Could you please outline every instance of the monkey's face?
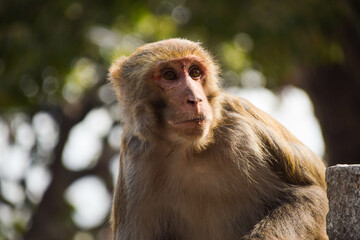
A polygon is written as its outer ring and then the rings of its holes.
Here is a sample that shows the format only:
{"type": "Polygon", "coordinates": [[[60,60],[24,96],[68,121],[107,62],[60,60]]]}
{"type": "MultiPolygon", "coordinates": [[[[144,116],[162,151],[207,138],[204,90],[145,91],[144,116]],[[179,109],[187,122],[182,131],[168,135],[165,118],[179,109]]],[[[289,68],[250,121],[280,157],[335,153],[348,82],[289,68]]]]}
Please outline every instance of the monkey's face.
{"type": "Polygon", "coordinates": [[[167,130],[179,137],[192,138],[197,138],[202,137],[208,133],[210,128],[211,122],[213,118],[213,113],[211,105],[209,104],[206,89],[206,79],[207,69],[202,63],[200,58],[196,56],[186,56],[188,57],[172,59],[158,64],[154,75],[155,83],[162,93],[166,104],[164,111],[164,118],[167,130]]]}

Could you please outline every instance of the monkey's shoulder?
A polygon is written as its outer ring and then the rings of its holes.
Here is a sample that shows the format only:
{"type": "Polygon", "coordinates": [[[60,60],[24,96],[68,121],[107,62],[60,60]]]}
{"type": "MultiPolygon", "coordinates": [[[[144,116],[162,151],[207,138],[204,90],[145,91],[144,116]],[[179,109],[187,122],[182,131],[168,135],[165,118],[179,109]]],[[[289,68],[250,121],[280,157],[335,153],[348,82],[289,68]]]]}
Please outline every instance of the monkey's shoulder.
{"type": "Polygon", "coordinates": [[[231,113],[231,112],[240,114],[244,116],[251,117],[260,120],[265,121],[269,120],[274,121],[274,119],[269,115],[258,108],[245,98],[234,96],[230,94],[224,93],[222,96],[222,101],[223,109],[226,111],[231,113]]]}
{"type": "Polygon", "coordinates": [[[244,121],[253,126],[257,125],[261,125],[275,127],[277,128],[281,126],[278,122],[269,115],[261,110],[255,106],[250,102],[244,98],[234,96],[226,93],[222,95],[222,107],[223,111],[222,115],[224,120],[231,121],[244,121]]]}
{"type": "Polygon", "coordinates": [[[253,129],[262,133],[271,133],[280,136],[290,142],[297,143],[301,142],[281,124],[269,114],[263,111],[244,98],[239,97],[228,94],[224,94],[222,103],[224,111],[225,111],[223,115],[237,116],[237,120],[243,121],[247,121],[251,125],[253,129]]]}
{"type": "MultiPolygon", "coordinates": [[[[317,183],[324,186],[323,176],[325,171],[325,166],[321,159],[277,121],[269,115],[256,107],[245,99],[229,95],[224,95],[223,104],[223,114],[226,118],[224,126],[231,129],[232,132],[236,131],[235,135],[243,139],[247,140],[255,139],[260,144],[263,155],[275,171],[282,174],[284,179],[288,182],[296,184],[302,184],[317,183]]],[[[249,146],[256,146],[256,144],[246,144],[249,146]]]]}

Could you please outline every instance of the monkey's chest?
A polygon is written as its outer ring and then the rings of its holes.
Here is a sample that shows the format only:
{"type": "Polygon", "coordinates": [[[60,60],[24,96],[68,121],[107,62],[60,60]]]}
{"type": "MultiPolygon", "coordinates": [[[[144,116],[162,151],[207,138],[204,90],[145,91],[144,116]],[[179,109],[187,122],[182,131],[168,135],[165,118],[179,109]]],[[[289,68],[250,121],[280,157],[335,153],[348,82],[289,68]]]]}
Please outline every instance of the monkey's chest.
{"type": "Polygon", "coordinates": [[[256,222],[263,216],[264,210],[263,203],[252,200],[255,199],[260,199],[257,195],[257,191],[248,186],[246,182],[234,174],[234,172],[228,172],[218,167],[211,166],[211,164],[199,164],[186,168],[173,170],[171,174],[167,175],[161,185],[157,190],[148,195],[151,199],[146,199],[147,203],[154,204],[150,207],[154,210],[152,217],[155,222],[163,222],[164,216],[168,219],[170,226],[174,226],[176,232],[180,232],[184,239],[235,239],[249,231],[256,222]]]}

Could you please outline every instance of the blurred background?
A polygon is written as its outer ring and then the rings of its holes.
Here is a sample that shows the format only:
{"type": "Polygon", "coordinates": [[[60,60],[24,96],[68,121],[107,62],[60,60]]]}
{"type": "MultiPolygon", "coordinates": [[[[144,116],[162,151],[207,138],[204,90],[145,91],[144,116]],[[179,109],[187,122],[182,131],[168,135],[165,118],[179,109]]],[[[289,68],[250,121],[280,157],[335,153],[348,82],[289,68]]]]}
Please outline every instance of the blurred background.
{"type": "Polygon", "coordinates": [[[340,163],[359,163],[360,129],[360,2],[356,0],[253,1],[249,0],[200,1],[170,0],[127,1],[119,0],[64,0],[60,1],[32,0],[1,0],[0,5],[0,240],[84,240],[107,239],[109,232],[108,218],[112,191],[117,174],[122,124],[115,96],[107,81],[107,68],[116,57],[129,54],[142,44],[172,37],[180,37],[202,42],[212,53],[222,67],[223,86],[231,93],[245,97],[277,119],[326,161],[329,166],[340,163]]]}

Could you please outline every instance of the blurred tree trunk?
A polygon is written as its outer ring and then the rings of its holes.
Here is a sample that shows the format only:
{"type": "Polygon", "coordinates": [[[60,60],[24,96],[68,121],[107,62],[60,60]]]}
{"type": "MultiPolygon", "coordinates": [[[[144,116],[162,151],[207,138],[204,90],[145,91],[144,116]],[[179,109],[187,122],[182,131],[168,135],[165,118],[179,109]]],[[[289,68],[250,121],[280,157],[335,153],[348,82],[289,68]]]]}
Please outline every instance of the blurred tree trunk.
{"type": "Polygon", "coordinates": [[[333,65],[335,66],[326,66],[312,70],[307,71],[307,84],[304,88],[309,94],[313,102],[316,114],[322,128],[326,149],[326,153],[325,158],[329,166],[339,164],[360,163],[359,149],[360,143],[360,90],[359,78],[352,76],[341,66],[333,65]]]}
{"type": "Polygon", "coordinates": [[[76,122],[74,122],[62,115],[59,122],[60,134],[59,141],[54,152],[54,161],[51,167],[52,180],[49,186],[36,210],[32,219],[32,224],[25,236],[25,240],[55,240],[72,239],[72,234],[76,228],[69,218],[71,210],[69,205],[65,201],[63,195],[65,190],[70,184],[71,179],[68,177],[69,173],[63,166],[61,162],[62,154],[64,147],[70,131],[76,122]]]}
{"type": "Polygon", "coordinates": [[[88,175],[96,175],[100,177],[104,180],[109,191],[112,191],[112,179],[108,169],[109,161],[115,152],[104,144],[103,150],[97,164],[94,168],[76,172],[71,171],[65,168],[62,163],[62,156],[65,145],[71,130],[77,123],[81,122],[89,111],[101,104],[96,96],[97,91],[100,86],[106,82],[105,78],[92,88],[88,93],[81,101],[71,105],[66,106],[63,110],[53,106],[46,109],[58,122],[60,130],[59,140],[55,149],[53,163],[50,168],[52,175],[52,180],[41,201],[33,215],[30,228],[23,238],[26,240],[62,240],[73,239],[73,235],[79,229],[74,224],[71,218],[72,209],[64,198],[64,192],[75,180],[88,175]]]}
{"type": "Polygon", "coordinates": [[[331,65],[322,66],[312,69],[308,67],[304,69],[300,88],[304,88],[309,94],[313,102],[315,109],[315,113],[319,120],[322,128],[326,147],[326,153],[325,158],[329,166],[337,164],[349,164],[360,163],[359,149],[360,145],[360,43],[360,33],[353,23],[349,22],[338,32],[342,39],[342,45],[344,52],[344,63],[335,63],[331,65]]]}

